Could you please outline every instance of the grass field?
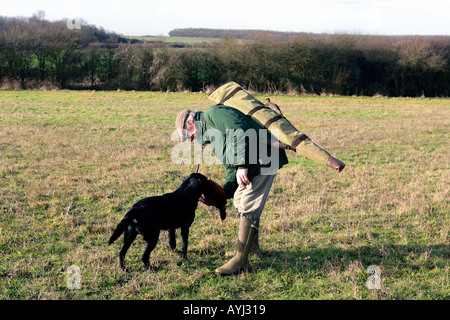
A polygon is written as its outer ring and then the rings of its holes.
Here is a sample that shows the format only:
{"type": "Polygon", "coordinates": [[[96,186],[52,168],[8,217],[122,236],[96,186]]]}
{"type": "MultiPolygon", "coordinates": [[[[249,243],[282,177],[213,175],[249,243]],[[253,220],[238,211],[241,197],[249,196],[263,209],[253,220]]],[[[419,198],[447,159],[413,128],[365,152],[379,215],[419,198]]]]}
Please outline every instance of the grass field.
{"type": "Polygon", "coordinates": [[[223,40],[220,38],[213,38],[191,37],[180,37],[160,36],[126,36],[126,38],[133,39],[137,39],[143,41],[160,41],[168,43],[178,43],[191,44],[208,43],[217,42],[223,40]]]}
{"type": "MultiPolygon", "coordinates": [[[[214,276],[214,269],[226,262],[225,252],[233,249],[236,241],[238,218],[230,200],[227,219],[222,223],[217,211],[200,204],[190,235],[189,252],[185,262],[169,249],[165,232],[151,257],[151,262],[161,268],[158,272],[146,271],[140,259],[145,244],[141,238],[133,244],[127,256],[128,273],[121,271],[117,263],[122,239],[109,247],[107,241],[113,229],[134,202],[144,197],[171,191],[178,187],[182,179],[195,169],[195,165],[176,165],[171,162],[171,151],[175,143],[170,139],[177,113],[185,108],[204,110],[210,105],[204,93],[194,93],[31,91],[0,91],[0,299],[339,299],[449,299],[449,137],[450,99],[360,97],[272,96],[271,100],[281,106],[284,113],[291,121],[347,165],[341,174],[288,152],[290,163],[278,173],[262,217],[260,242],[263,254],[261,260],[251,256],[252,271],[229,277],[214,276]],[[366,285],[370,275],[366,269],[372,265],[379,266],[380,289],[369,289],[366,285]],[[70,289],[74,274],[69,275],[68,268],[74,264],[80,268],[81,289],[70,289]]],[[[219,165],[202,165],[199,171],[221,184],[224,180],[224,168],[219,165]]]]}

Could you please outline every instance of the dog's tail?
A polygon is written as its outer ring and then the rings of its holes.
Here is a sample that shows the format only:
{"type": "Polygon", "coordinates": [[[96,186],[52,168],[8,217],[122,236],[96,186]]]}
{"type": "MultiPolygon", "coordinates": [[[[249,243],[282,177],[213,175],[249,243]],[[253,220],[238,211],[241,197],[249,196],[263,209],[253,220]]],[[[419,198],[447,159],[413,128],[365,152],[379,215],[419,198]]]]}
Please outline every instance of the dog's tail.
{"type": "Polygon", "coordinates": [[[109,246],[111,244],[121,236],[121,235],[137,216],[139,210],[135,208],[132,208],[124,217],[117,226],[115,230],[110,238],[108,242],[109,246]]]}

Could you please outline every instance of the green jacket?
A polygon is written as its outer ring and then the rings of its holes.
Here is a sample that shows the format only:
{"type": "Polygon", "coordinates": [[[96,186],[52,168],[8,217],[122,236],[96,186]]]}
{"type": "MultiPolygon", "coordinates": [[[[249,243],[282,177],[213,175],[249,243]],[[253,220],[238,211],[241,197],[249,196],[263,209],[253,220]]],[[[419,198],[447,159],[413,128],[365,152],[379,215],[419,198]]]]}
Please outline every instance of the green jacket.
{"type": "Polygon", "coordinates": [[[215,155],[226,168],[226,179],[223,188],[225,189],[228,199],[232,197],[238,186],[236,179],[236,172],[239,167],[243,167],[248,168],[248,178],[251,179],[255,176],[260,175],[263,170],[276,166],[276,170],[289,162],[284,149],[272,148],[267,144],[271,137],[269,132],[250,118],[234,108],[222,105],[215,105],[202,112],[197,112],[194,120],[197,121],[197,130],[201,130],[202,145],[211,144],[212,150],[215,155]],[[258,143],[262,138],[266,143],[258,143]]]}

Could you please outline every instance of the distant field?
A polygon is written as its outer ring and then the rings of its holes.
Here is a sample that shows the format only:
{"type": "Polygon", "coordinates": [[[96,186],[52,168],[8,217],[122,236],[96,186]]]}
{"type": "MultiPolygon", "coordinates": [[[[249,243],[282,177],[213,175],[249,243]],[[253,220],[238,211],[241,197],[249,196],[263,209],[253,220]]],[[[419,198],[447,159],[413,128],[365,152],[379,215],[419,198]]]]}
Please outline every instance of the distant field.
{"type": "Polygon", "coordinates": [[[219,41],[222,39],[218,38],[211,38],[189,37],[180,37],[160,36],[127,36],[127,38],[134,39],[136,39],[144,41],[160,41],[168,43],[181,43],[190,44],[209,43],[219,41]]]}
{"type": "MultiPolygon", "coordinates": [[[[228,260],[223,254],[235,247],[238,219],[230,201],[227,218],[222,224],[218,212],[200,204],[190,236],[188,258],[184,261],[169,250],[165,232],[151,257],[151,262],[161,268],[158,272],[146,271],[140,259],[145,244],[140,237],[131,248],[126,261],[131,272],[125,273],[118,267],[118,255],[122,239],[109,247],[107,241],[113,229],[133,203],[141,198],[174,190],[185,176],[195,170],[195,165],[176,165],[171,162],[171,150],[175,144],[170,138],[177,113],[185,108],[204,110],[210,105],[204,93],[188,93],[57,91],[0,91],[0,299],[238,299],[449,299],[449,196],[450,166],[449,141],[450,99],[361,97],[271,96],[291,121],[348,166],[340,174],[288,152],[290,163],[278,173],[261,220],[261,237],[262,259],[251,258],[252,272],[223,278],[214,275],[214,269],[228,260]],[[81,289],[71,289],[67,269],[74,264],[80,268],[81,289]],[[372,264],[379,268],[379,289],[369,289],[366,285],[370,275],[367,270],[372,264]]],[[[224,168],[219,165],[201,165],[199,171],[221,184],[224,180],[224,168]]]]}

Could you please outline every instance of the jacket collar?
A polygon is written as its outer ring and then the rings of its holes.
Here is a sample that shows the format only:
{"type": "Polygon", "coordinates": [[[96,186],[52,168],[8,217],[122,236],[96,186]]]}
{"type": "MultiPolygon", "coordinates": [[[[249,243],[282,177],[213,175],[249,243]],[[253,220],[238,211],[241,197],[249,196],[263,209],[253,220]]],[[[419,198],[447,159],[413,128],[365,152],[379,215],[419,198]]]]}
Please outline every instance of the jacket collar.
{"type": "Polygon", "coordinates": [[[194,117],[194,121],[196,126],[197,137],[196,138],[198,143],[204,146],[205,145],[210,142],[208,137],[204,137],[207,131],[207,127],[206,129],[207,124],[205,120],[204,113],[200,111],[197,111],[194,117]]]}

